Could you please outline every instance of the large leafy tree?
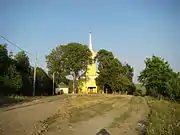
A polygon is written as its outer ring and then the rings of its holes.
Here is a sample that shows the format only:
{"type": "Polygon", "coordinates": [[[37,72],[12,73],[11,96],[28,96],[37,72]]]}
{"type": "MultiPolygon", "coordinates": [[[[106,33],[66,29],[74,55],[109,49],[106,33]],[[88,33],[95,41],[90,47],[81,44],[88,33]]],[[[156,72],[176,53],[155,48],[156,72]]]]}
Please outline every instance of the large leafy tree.
{"type": "MultiPolygon", "coordinates": [[[[28,95],[32,95],[32,91],[33,73],[33,68],[30,66],[29,59],[25,52],[23,51],[20,52],[15,55],[11,52],[10,52],[8,56],[8,50],[6,49],[6,45],[4,45],[0,44],[0,94],[6,95],[17,94],[28,95]]],[[[45,94],[43,93],[51,94],[52,92],[52,81],[46,73],[42,69],[38,67],[37,69],[36,84],[36,89],[37,93],[35,94],[45,94]]]]}
{"type": "Polygon", "coordinates": [[[78,90],[77,85],[78,87],[78,79],[82,74],[79,73],[85,73],[87,70],[87,65],[92,63],[92,54],[88,47],[79,43],[70,43],[66,45],[61,45],[52,50],[52,51],[47,57],[46,55],[47,66],[49,70],[49,71],[51,75],[54,71],[55,72],[58,74],[58,78],[61,78],[62,80],[68,75],[73,74],[73,79],[75,83],[75,91],[73,92],[77,92],[78,90]]]}
{"type": "Polygon", "coordinates": [[[11,58],[12,55],[8,56],[8,52],[6,48],[6,45],[0,45],[0,84],[1,90],[0,92],[6,95],[9,94],[15,94],[19,93],[20,90],[22,86],[22,79],[20,74],[17,70],[16,65],[17,64],[16,61],[11,58]]]}
{"type": "Polygon", "coordinates": [[[10,92],[14,94],[19,94],[23,84],[22,82],[22,78],[20,74],[17,70],[15,65],[13,64],[11,64],[8,68],[8,72],[7,77],[8,75],[9,90],[12,90],[10,92]]]}
{"type": "Polygon", "coordinates": [[[160,97],[161,95],[166,96],[172,99],[174,99],[178,93],[179,89],[179,85],[178,81],[179,75],[173,71],[167,61],[166,62],[163,58],[156,56],[153,55],[152,58],[146,58],[145,62],[146,66],[146,68],[141,72],[139,77],[138,78],[139,81],[146,87],[147,93],[147,94],[160,97]]]}
{"type": "Polygon", "coordinates": [[[22,84],[21,94],[26,95],[32,95],[32,90],[33,74],[32,69],[30,65],[29,58],[25,52],[23,51],[18,52],[15,56],[14,59],[16,62],[16,67],[22,78],[23,86],[22,84]]]}
{"type": "Polygon", "coordinates": [[[114,92],[117,91],[130,91],[130,90],[133,85],[132,78],[133,74],[133,70],[131,66],[127,64],[126,65],[122,65],[122,64],[118,59],[113,56],[112,52],[110,52],[106,50],[103,49],[98,52],[96,57],[98,64],[99,75],[96,79],[96,82],[99,87],[104,90],[105,89],[112,89],[110,90],[114,92]]]}
{"type": "Polygon", "coordinates": [[[30,67],[29,58],[25,52],[23,51],[21,51],[15,55],[15,59],[17,62],[17,67],[23,72],[30,73],[30,67]]]}
{"type": "Polygon", "coordinates": [[[180,99],[180,74],[175,72],[172,72],[171,76],[171,80],[170,78],[169,81],[166,83],[168,88],[167,90],[168,96],[172,99],[180,99]]]}
{"type": "Polygon", "coordinates": [[[36,73],[36,90],[37,88],[36,93],[36,95],[45,94],[52,94],[52,80],[42,68],[38,67],[37,66],[36,73]]]}
{"type": "Polygon", "coordinates": [[[99,74],[97,78],[96,79],[96,83],[99,87],[100,89],[104,90],[110,88],[110,81],[109,70],[111,66],[111,63],[110,63],[114,58],[113,54],[111,53],[113,52],[110,52],[104,49],[101,49],[97,54],[96,59],[98,63],[98,74],[99,74]]]}
{"type": "Polygon", "coordinates": [[[123,74],[127,76],[129,80],[131,80],[132,82],[134,74],[134,70],[132,66],[130,66],[127,62],[124,66],[123,64],[124,72],[123,74]]]}
{"type": "Polygon", "coordinates": [[[8,53],[6,46],[7,45],[0,44],[0,69],[1,73],[0,71],[0,76],[4,76],[7,72],[8,62],[9,62],[8,53]]]}

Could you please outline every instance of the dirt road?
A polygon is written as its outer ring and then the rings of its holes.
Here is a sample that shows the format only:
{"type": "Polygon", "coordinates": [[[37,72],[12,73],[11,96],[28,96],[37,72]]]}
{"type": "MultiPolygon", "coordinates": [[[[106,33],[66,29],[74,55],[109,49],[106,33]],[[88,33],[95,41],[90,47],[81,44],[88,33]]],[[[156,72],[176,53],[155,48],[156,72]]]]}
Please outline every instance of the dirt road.
{"type": "Polygon", "coordinates": [[[30,135],[34,134],[43,135],[59,135],[57,134],[66,135],[94,135],[102,129],[106,129],[111,135],[128,134],[130,135],[135,134],[139,134],[138,132],[144,130],[143,120],[145,120],[147,115],[149,111],[146,102],[143,98],[139,97],[128,96],[112,95],[77,95],[79,96],[58,97],[54,97],[51,99],[42,99],[42,101],[38,101],[35,103],[30,103],[23,105],[17,105],[13,107],[0,110],[0,129],[1,127],[0,135],[30,135]]]}

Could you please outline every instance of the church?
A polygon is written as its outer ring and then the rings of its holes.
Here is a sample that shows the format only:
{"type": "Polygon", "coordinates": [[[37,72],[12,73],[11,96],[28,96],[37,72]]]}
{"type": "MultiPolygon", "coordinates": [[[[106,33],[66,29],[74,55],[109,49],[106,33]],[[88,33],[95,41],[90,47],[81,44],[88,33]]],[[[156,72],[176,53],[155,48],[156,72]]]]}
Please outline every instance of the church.
{"type": "MultiPolygon", "coordinates": [[[[93,62],[90,66],[89,64],[88,67],[85,77],[82,77],[79,84],[79,88],[82,93],[95,93],[99,92],[96,90],[98,89],[96,84],[96,80],[95,80],[98,74],[97,75],[96,68],[96,62],[94,61],[93,62]]],[[[90,50],[92,53],[92,59],[94,60],[96,55],[96,53],[94,49],[93,48],[91,35],[91,31],[89,34],[89,41],[88,46],[90,50]]]]}

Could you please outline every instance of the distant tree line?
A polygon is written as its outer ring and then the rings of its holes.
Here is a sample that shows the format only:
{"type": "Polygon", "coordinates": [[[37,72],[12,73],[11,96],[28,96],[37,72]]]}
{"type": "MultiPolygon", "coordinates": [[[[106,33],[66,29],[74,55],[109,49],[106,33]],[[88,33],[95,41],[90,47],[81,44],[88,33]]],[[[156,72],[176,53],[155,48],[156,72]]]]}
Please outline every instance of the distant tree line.
{"type": "MultiPolygon", "coordinates": [[[[96,82],[100,90],[110,93],[116,93],[114,92],[123,93],[138,95],[147,95],[154,96],[159,98],[162,97],[166,97],[170,99],[175,100],[180,98],[180,74],[173,71],[168,62],[161,58],[157,56],[152,56],[152,58],[148,58],[145,60],[146,68],[142,70],[138,78],[139,81],[146,91],[142,91],[136,88],[135,84],[133,82],[134,70],[132,66],[127,63],[123,63],[118,59],[114,57],[113,53],[107,50],[102,49],[97,52],[96,60],[98,64],[98,77],[96,78],[96,82]]],[[[68,82],[65,76],[69,75],[73,72],[74,74],[73,79],[75,83],[75,93],[78,93],[78,88],[79,78],[86,75],[85,74],[87,70],[87,65],[92,63],[92,59],[91,58],[92,54],[87,46],[77,43],[68,43],[70,44],[57,46],[46,58],[49,71],[51,74],[57,71],[58,73],[57,77],[58,83],[61,82],[68,82]]]]}
{"type": "MultiPolygon", "coordinates": [[[[37,66],[36,86],[36,95],[48,94],[52,94],[52,80],[49,76],[55,73],[55,78],[56,84],[63,82],[68,85],[71,84],[71,88],[74,93],[79,93],[78,85],[81,77],[86,75],[85,74],[88,69],[88,64],[91,64],[93,62],[92,58],[92,54],[88,47],[79,43],[69,43],[66,45],[59,45],[48,55],[46,57],[47,66],[49,71],[48,76],[42,68],[38,67],[37,66]],[[67,75],[72,75],[73,81],[67,79],[67,75]]],[[[29,59],[25,52],[22,51],[14,55],[12,53],[8,53],[6,46],[1,44],[0,47],[0,94],[9,95],[9,94],[28,95],[32,95],[33,91],[33,72],[34,68],[30,66],[29,59]]],[[[102,49],[97,52],[95,60],[98,64],[98,76],[96,79],[96,83],[101,91],[109,93],[124,93],[138,95],[142,96],[141,90],[137,89],[133,82],[134,70],[132,66],[127,63],[123,63],[118,59],[114,57],[113,53],[107,50],[102,49]]],[[[138,79],[142,86],[146,89],[146,93],[142,95],[147,95],[148,95],[160,98],[162,97],[166,97],[173,100],[180,100],[180,72],[176,73],[170,66],[167,61],[160,57],[152,55],[152,58],[146,58],[145,62],[146,68],[140,72],[138,79]]]]}
{"type": "MultiPolygon", "coordinates": [[[[56,72],[56,83],[58,83],[63,82],[67,84],[67,81],[66,76],[68,75],[72,75],[74,82],[74,92],[77,93],[79,92],[79,88],[80,80],[81,77],[86,77],[86,74],[85,74],[88,69],[88,64],[90,64],[93,62],[92,58],[92,54],[88,47],[84,45],[77,43],[70,43],[66,45],[60,45],[53,49],[51,53],[47,56],[46,57],[47,64],[49,71],[50,74],[52,75],[53,72],[56,72]]],[[[110,52],[106,50],[100,50],[97,54],[95,61],[96,60],[98,64],[98,71],[99,76],[97,77],[96,82],[99,87],[99,90],[101,90],[105,91],[109,93],[122,92],[122,93],[127,92],[128,94],[132,94],[135,90],[135,86],[132,80],[134,74],[133,71],[133,67],[126,63],[127,64],[122,64],[118,59],[113,56],[112,52],[110,52]]]]}
{"type": "MultiPolygon", "coordinates": [[[[0,94],[3,95],[10,95],[14,94],[17,95],[21,95],[32,96],[33,92],[33,76],[34,68],[30,65],[28,56],[26,54],[24,51],[20,51],[20,52],[14,55],[13,54],[11,51],[8,55],[8,52],[6,46],[7,45],[0,44],[0,94]]],[[[42,68],[38,67],[37,66],[36,83],[36,88],[35,95],[51,94],[52,92],[52,80],[45,72],[42,68]]]]}

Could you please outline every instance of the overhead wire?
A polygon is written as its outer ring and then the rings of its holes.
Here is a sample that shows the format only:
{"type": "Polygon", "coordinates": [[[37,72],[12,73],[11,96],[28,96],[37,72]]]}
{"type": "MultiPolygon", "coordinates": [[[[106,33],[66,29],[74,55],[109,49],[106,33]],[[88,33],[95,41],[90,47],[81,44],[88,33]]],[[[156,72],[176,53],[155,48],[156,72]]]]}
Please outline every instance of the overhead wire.
{"type": "MultiPolygon", "coordinates": [[[[30,55],[34,58],[36,58],[33,54],[23,49],[16,44],[9,40],[3,36],[0,37],[6,41],[20,50],[25,52],[25,53],[30,55]]],[[[46,70],[45,66],[41,66],[43,65],[39,63],[37,63],[37,65],[45,70],[46,70]]]]}

